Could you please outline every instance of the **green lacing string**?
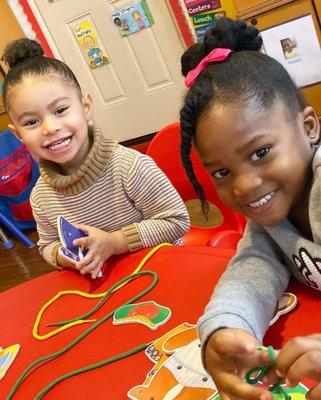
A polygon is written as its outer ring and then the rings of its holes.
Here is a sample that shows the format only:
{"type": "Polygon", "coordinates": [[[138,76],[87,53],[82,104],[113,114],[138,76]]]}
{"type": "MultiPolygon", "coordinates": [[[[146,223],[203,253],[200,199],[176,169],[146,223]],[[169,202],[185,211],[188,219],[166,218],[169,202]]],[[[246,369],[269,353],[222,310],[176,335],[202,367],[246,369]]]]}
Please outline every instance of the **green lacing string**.
{"type": "MultiPolygon", "coordinates": [[[[249,370],[246,374],[245,378],[247,383],[251,384],[255,384],[262,380],[267,373],[269,368],[271,367],[267,366],[259,366],[261,367],[256,367],[249,370]]],[[[279,379],[271,388],[270,390],[284,395],[284,399],[287,400],[291,400],[291,398],[286,392],[281,383],[282,383],[282,379],[279,379]]],[[[272,346],[268,346],[267,350],[268,350],[269,357],[274,367],[276,364],[276,359],[275,352],[272,346]]],[[[261,350],[264,349],[260,347],[257,349],[261,350]]]]}
{"type": "MultiPolygon", "coordinates": [[[[66,352],[104,322],[114,315],[114,313],[118,307],[107,314],[96,322],[84,332],[63,348],[54,353],[47,355],[36,360],[28,366],[20,376],[6,398],[6,400],[11,400],[15,393],[27,376],[35,367],[60,356],[66,352]]],[[[49,384],[37,394],[34,400],[41,400],[45,394],[49,392],[53,387],[63,380],[64,380],[76,375],[111,363],[134,354],[146,348],[151,343],[139,345],[135,348],[128,351],[107,359],[80,369],[72,371],[61,376],[49,384]]],[[[124,303],[126,305],[136,301],[154,288],[158,280],[158,276],[156,272],[150,270],[146,270],[128,276],[119,281],[115,284],[107,291],[102,300],[106,300],[109,295],[119,286],[126,282],[133,280],[141,276],[150,275],[153,277],[153,282],[145,289],[124,303]]]]}

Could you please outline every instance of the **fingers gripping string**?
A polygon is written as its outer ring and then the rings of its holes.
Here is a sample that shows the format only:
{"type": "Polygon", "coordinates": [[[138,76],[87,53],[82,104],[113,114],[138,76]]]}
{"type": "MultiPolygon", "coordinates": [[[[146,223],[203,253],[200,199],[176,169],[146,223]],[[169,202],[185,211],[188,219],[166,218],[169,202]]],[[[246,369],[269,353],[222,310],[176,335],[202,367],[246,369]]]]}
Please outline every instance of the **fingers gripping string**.
{"type": "MultiPolygon", "coordinates": [[[[270,367],[271,366],[260,366],[251,369],[247,372],[245,378],[247,383],[251,384],[252,385],[262,381],[264,377],[267,373],[270,367]]],[[[286,392],[281,383],[282,383],[282,379],[279,379],[270,389],[270,391],[274,391],[284,396],[284,400],[291,400],[291,398],[286,392]]],[[[268,349],[268,354],[273,366],[277,365],[276,364],[276,357],[275,352],[272,346],[268,346],[267,351],[268,349]]],[[[264,348],[259,348],[257,349],[261,350],[264,348]]]]}

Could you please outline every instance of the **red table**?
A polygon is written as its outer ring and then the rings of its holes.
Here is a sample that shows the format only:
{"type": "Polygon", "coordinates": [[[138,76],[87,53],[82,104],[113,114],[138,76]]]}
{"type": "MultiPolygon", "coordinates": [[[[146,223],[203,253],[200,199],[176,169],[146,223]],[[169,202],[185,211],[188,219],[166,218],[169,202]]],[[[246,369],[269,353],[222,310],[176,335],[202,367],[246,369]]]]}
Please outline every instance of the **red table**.
{"type": "MultiPolygon", "coordinates": [[[[147,263],[143,268],[156,271],[159,276],[159,281],[156,287],[139,301],[153,300],[172,309],[172,318],[155,332],[145,326],[136,324],[113,326],[110,319],[62,356],[39,367],[26,379],[13,398],[24,400],[34,399],[35,395],[50,382],[65,373],[108,358],[143,343],[149,343],[183,322],[196,323],[211,295],[215,284],[224,270],[234,250],[203,247],[162,247],[147,263]]],[[[105,267],[103,278],[92,281],[72,271],[55,271],[9,290],[0,294],[1,316],[0,344],[3,348],[16,343],[22,345],[19,354],[0,384],[0,398],[4,399],[24,369],[33,361],[44,355],[50,354],[60,349],[88,328],[88,324],[77,326],[44,341],[34,339],[31,332],[35,318],[42,305],[61,290],[74,289],[92,293],[100,293],[105,291],[113,284],[133,271],[148,250],[143,250],[126,256],[112,258],[105,267]]],[[[71,378],[58,384],[45,396],[45,400],[68,399],[87,400],[91,398],[98,400],[108,399],[115,400],[126,399],[127,391],[132,387],[143,382],[146,374],[153,367],[143,351],[135,355],[112,364],[71,378]]],[[[300,335],[321,331],[321,322],[319,318],[310,318],[317,315],[319,296],[314,292],[294,281],[289,289],[299,297],[299,308],[282,318],[267,333],[266,342],[278,348],[291,336],[300,335]]],[[[44,324],[74,317],[88,310],[99,300],[85,299],[70,295],[60,299],[47,310],[42,320],[40,332],[44,333],[50,331],[44,324]]],[[[145,276],[130,283],[113,295],[93,317],[100,318],[146,287],[151,281],[151,277],[145,276]]]]}

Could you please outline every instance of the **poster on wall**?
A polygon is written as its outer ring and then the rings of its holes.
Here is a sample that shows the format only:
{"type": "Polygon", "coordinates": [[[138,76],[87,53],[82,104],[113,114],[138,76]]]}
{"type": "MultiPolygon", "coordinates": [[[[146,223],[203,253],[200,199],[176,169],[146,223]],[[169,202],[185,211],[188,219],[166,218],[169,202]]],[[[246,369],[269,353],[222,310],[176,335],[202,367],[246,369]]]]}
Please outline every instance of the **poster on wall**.
{"type": "Polygon", "coordinates": [[[197,37],[197,42],[202,42],[205,34],[207,30],[211,28],[215,25],[217,20],[220,16],[225,15],[225,11],[222,11],[218,12],[212,12],[201,14],[196,15],[191,18],[192,19],[192,23],[197,37]]]}
{"type": "Polygon", "coordinates": [[[263,42],[263,49],[265,53],[279,61],[287,70],[292,78],[299,87],[308,86],[321,81],[321,53],[320,46],[312,17],[310,14],[261,31],[263,42]]]}
{"type": "Polygon", "coordinates": [[[128,5],[111,13],[111,18],[115,26],[119,31],[122,36],[127,36],[134,33],[142,30],[149,27],[154,24],[154,20],[147,4],[146,0],[142,0],[128,5]]]}
{"type": "Polygon", "coordinates": [[[90,21],[84,21],[79,24],[75,25],[73,28],[75,35],[90,68],[94,69],[110,63],[107,57],[99,46],[97,42],[97,36],[92,25],[90,21]]]}
{"type": "Polygon", "coordinates": [[[185,5],[187,9],[188,14],[191,16],[199,14],[213,10],[221,7],[220,1],[218,0],[184,0],[185,5]]]}
{"type": "Polygon", "coordinates": [[[216,24],[217,16],[219,14],[221,15],[226,13],[222,12],[213,11],[222,6],[219,0],[183,0],[186,9],[192,25],[196,34],[197,42],[202,42],[205,34],[208,29],[212,27],[216,24]]]}

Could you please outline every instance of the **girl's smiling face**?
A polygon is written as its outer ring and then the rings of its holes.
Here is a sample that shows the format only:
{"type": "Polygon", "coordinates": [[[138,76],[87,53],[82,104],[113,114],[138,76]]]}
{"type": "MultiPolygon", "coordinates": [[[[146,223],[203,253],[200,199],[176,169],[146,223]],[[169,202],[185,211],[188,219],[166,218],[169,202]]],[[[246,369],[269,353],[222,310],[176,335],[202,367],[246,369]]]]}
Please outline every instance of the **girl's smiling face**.
{"type": "Polygon", "coordinates": [[[54,74],[51,74],[45,77],[39,76],[28,76],[10,90],[8,112],[13,124],[11,128],[33,154],[42,159],[49,160],[59,164],[67,171],[72,171],[78,168],[86,156],[89,150],[88,127],[88,122],[90,118],[92,103],[89,95],[85,95],[81,98],[78,90],[54,74]]]}
{"type": "Polygon", "coordinates": [[[260,225],[275,225],[287,217],[293,208],[299,206],[304,197],[306,188],[308,184],[311,164],[314,152],[312,146],[319,138],[319,125],[313,109],[308,107],[294,119],[289,117],[289,112],[282,103],[278,103],[270,110],[260,110],[256,108],[253,102],[240,102],[223,105],[217,105],[211,108],[200,117],[196,127],[195,144],[203,162],[212,177],[219,195],[224,203],[253,220],[260,225]]]}

